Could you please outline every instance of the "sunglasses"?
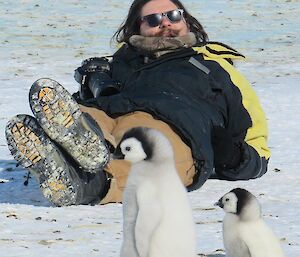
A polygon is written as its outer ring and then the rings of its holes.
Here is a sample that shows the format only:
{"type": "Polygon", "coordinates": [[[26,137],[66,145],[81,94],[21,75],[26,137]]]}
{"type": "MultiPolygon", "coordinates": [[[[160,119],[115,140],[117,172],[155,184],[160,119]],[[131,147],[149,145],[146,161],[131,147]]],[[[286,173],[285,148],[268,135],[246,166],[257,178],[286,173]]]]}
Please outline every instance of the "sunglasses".
{"type": "Polygon", "coordinates": [[[143,21],[147,22],[150,27],[156,27],[160,25],[163,19],[163,17],[167,17],[170,22],[172,23],[176,23],[181,21],[183,17],[183,12],[185,11],[181,9],[178,9],[170,11],[163,13],[156,13],[148,15],[141,17],[141,21],[143,22],[143,21]]]}

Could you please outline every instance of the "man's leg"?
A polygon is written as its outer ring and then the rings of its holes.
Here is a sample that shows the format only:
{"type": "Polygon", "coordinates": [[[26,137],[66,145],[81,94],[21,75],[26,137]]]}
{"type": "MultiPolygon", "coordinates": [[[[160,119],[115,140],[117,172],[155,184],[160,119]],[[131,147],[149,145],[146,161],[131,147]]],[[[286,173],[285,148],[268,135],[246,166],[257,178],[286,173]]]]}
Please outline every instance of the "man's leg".
{"type": "MultiPolygon", "coordinates": [[[[156,119],[151,115],[144,112],[137,111],[137,112],[130,113],[119,117],[114,120],[114,129],[110,132],[117,144],[120,141],[126,131],[134,127],[146,127],[156,129],[164,134],[170,141],[173,147],[175,158],[175,162],[178,173],[184,185],[187,186],[193,182],[193,178],[195,174],[195,168],[191,150],[167,123],[156,119]]],[[[130,164],[123,160],[110,160],[110,162],[106,165],[105,170],[112,175],[111,184],[110,188],[105,198],[100,203],[114,202],[118,202],[122,201],[122,195],[130,170],[130,164]]]]}
{"type": "MultiPolygon", "coordinates": [[[[174,131],[169,125],[162,121],[153,118],[153,116],[144,112],[133,112],[115,119],[111,118],[101,110],[92,107],[80,106],[81,111],[90,114],[100,127],[103,132],[105,139],[109,142],[112,147],[115,147],[121,139],[124,133],[133,127],[137,127],[142,126],[156,129],[165,134],[173,146],[176,166],[180,177],[185,186],[189,185],[193,182],[193,178],[195,171],[191,150],[174,131]]],[[[110,174],[110,186],[106,195],[101,201],[101,204],[105,204],[111,202],[122,202],[122,196],[130,169],[130,164],[123,160],[112,160],[112,158],[104,168],[105,171],[110,174]]]]}
{"type": "Polygon", "coordinates": [[[68,155],[48,137],[38,123],[35,118],[27,115],[18,115],[10,120],[6,127],[6,136],[8,145],[11,152],[18,163],[29,170],[36,178],[40,186],[41,191],[46,198],[56,206],[60,206],[84,204],[89,204],[99,201],[107,192],[109,185],[105,173],[101,170],[95,173],[90,173],[83,170],[70,164],[68,155]]]}

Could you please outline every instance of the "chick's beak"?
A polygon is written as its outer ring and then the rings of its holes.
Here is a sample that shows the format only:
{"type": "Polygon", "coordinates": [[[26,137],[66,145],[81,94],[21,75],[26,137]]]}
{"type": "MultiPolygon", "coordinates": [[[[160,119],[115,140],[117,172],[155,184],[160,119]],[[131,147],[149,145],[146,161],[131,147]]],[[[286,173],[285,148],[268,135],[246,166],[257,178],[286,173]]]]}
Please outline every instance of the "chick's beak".
{"type": "Polygon", "coordinates": [[[222,203],[222,199],[221,197],[218,201],[218,202],[215,203],[214,206],[219,206],[221,208],[225,207],[224,206],[223,201],[222,203]]]}
{"type": "Polygon", "coordinates": [[[124,159],[125,157],[125,156],[122,152],[120,146],[118,146],[115,150],[112,156],[112,159],[124,159]]]}

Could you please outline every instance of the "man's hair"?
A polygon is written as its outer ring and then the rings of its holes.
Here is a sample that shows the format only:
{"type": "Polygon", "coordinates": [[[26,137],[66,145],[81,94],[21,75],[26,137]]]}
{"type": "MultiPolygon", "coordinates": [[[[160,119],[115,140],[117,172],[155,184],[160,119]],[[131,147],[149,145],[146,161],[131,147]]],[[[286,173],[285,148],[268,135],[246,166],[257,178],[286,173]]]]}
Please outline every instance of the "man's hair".
{"type": "MultiPolygon", "coordinates": [[[[144,5],[153,0],[134,0],[130,8],[126,19],[115,33],[112,39],[119,43],[124,42],[128,43],[130,36],[140,34],[140,16],[141,10],[144,5]]],[[[189,27],[190,31],[194,33],[199,41],[205,42],[208,40],[208,36],[203,27],[198,20],[191,15],[189,13],[185,8],[182,3],[178,0],[169,0],[172,2],[180,9],[184,9],[184,17],[189,27]]]]}

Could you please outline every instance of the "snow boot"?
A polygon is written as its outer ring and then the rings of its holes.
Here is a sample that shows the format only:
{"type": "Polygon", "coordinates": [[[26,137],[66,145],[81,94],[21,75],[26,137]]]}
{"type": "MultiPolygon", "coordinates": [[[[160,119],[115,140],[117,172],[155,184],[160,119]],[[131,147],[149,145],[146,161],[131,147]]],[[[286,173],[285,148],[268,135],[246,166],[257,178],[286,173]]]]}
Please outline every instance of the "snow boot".
{"type": "Polygon", "coordinates": [[[48,136],[66,151],[78,164],[82,168],[86,171],[93,173],[104,167],[109,162],[109,151],[102,132],[97,123],[87,114],[81,112],[77,103],[66,89],[57,82],[51,79],[46,78],[42,78],[33,83],[29,93],[29,100],[32,111],[38,122],[48,136]]]}
{"type": "Polygon", "coordinates": [[[6,135],[8,146],[15,160],[34,175],[38,182],[43,195],[52,203],[57,206],[63,206],[83,204],[93,204],[99,202],[107,193],[109,185],[105,172],[101,170],[95,173],[89,173],[75,167],[69,162],[68,157],[64,155],[63,150],[50,139],[39,125],[35,118],[28,115],[18,115],[10,119],[6,127],[6,135]]]}

